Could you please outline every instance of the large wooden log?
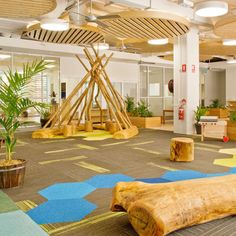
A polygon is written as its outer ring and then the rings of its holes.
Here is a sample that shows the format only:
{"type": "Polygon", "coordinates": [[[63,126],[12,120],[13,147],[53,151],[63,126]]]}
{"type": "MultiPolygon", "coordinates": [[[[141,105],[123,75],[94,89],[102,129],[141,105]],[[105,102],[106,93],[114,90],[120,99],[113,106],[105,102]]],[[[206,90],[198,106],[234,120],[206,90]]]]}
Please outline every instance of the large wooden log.
{"type": "Polygon", "coordinates": [[[137,127],[135,126],[131,126],[131,128],[125,129],[122,130],[114,133],[113,136],[114,139],[128,139],[132,137],[137,135],[139,132],[137,127]]]}
{"type": "Polygon", "coordinates": [[[140,236],[161,236],[169,234],[169,233],[182,228],[226,217],[232,215],[236,215],[236,175],[228,175],[219,177],[198,179],[168,183],[158,184],[148,184],[140,182],[131,182],[127,183],[121,182],[117,184],[113,191],[113,197],[111,207],[111,211],[127,211],[131,223],[133,227],[140,236]]]}
{"type": "Polygon", "coordinates": [[[194,144],[193,140],[194,139],[181,137],[171,138],[170,155],[170,160],[175,161],[179,161],[188,162],[194,160],[194,144]]]}

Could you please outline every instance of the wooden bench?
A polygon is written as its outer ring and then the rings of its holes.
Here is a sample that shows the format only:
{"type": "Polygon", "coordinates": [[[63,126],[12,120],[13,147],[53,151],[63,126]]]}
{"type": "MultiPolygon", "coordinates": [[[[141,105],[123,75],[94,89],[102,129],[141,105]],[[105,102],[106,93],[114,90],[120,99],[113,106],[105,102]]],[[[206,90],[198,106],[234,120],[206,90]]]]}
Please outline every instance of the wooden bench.
{"type": "Polygon", "coordinates": [[[119,182],[113,190],[113,197],[111,205],[111,211],[124,211],[128,213],[129,220],[137,233],[141,236],[161,236],[169,234],[169,233],[182,228],[207,222],[213,220],[233,215],[236,215],[236,174],[218,177],[197,179],[167,183],[153,184],[149,184],[141,182],[119,182]]]}

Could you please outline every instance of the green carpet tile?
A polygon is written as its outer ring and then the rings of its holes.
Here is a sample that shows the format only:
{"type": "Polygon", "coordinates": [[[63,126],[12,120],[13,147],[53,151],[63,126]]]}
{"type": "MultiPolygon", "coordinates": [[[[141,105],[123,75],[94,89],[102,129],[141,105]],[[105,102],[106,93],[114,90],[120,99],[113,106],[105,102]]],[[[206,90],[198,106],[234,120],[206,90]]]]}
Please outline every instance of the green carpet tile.
{"type": "Polygon", "coordinates": [[[16,210],[18,211],[14,211],[0,214],[0,235],[3,236],[44,236],[48,235],[46,232],[21,210],[16,210]]]}
{"type": "Polygon", "coordinates": [[[17,206],[15,204],[6,194],[1,191],[0,192],[0,213],[8,212],[13,211],[19,210],[17,206]]]}

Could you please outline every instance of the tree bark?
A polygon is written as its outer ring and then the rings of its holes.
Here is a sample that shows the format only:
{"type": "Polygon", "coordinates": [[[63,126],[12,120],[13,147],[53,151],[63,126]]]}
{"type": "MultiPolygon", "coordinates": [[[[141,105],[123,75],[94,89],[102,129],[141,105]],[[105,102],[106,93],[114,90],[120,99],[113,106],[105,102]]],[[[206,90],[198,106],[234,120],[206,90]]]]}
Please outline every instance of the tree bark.
{"type": "Polygon", "coordinates": [[[219,177],[198,179],[168,183],[158,184],[148,184],[140,182],[133,182],[127,183],[121,182],[117,184],[113,191],[113,197],[111,207],[111,211],[126,211],[128,214],[130,222],[136,231],[141,236],[161,236],[169,234],[169,233],[182,228],[202,223],[236,214],[236,175],[228,175],[219,177]]]}

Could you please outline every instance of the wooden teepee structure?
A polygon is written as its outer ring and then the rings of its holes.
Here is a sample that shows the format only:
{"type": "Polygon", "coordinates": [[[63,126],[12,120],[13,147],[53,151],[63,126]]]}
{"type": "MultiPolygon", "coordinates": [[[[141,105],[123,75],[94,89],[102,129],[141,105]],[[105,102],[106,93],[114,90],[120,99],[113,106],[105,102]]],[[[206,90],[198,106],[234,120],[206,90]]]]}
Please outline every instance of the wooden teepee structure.
{"type": "Polygon", "coordinates": [[[93,131],[93,124],[91,116],[92,105],[94,101],[100,111],[100,127],[104,127],[103,123],[106,124],[105,128],[112,133],[114,133],[113,137],[119,139],[126,139],[138,134],[138,128],[132,125],[126,111],[125,103],[123,99],[113,86],[107,74],[105,69],[113,54],[106,58],[106,55],[99,56],[95,49],[92,47],[92,53],[86,48],[84,48],[84,52],[91,68],[88,68],[78,55],[75,55],[86,71],[86,74],[73,90],[66,100],[64,102],[52,116],[43,129],[33,132],[33,138],[46,138],[50,137],[54,134],[62,133],[66,136],[72,136],[77,130],[93,131]],[[108,105],[107,106],[109,119],[103,122],[103,110],[101,105],[98,100],[100,93],[108,105]],[[77,97],[78,94],[82,94],[78,98],[77,97]],[[95,95],[95,86],[97,90],[95,95]],[[106,63],[102,63],[104,59],[106,63]],[[50,123],[50,128],[47,128],[50,123]],[[77,121],[76,116],[78,116],[77,121]]]}

